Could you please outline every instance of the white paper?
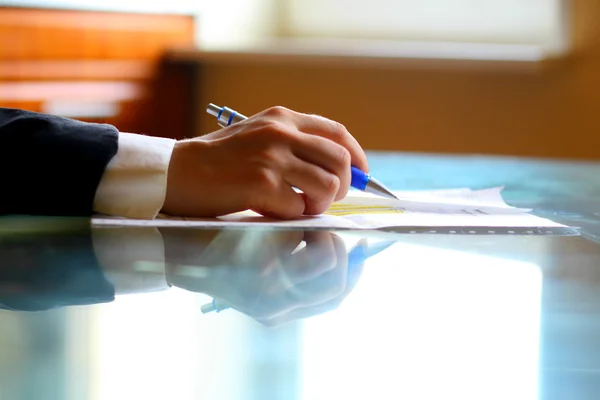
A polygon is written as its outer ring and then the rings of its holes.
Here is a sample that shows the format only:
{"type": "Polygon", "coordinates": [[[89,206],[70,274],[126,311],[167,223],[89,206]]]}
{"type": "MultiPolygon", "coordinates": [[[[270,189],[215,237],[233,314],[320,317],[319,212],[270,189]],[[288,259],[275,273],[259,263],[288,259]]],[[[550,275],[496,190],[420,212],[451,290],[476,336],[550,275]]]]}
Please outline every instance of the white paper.
{"type": "Polygon", "coordinates": [[[236,213],[217,218],[202,219],[188,218],[171,218],[162,215],[153,220],[139,220],[98,216],[92,219],[94,225],[174,227],[246,227],[250,226],[288,228],[364,229],[376,229],[402,227],[511,227],[517,228],[538,227],[548,228],[566,226],[530,214],[525,210],[512,207],[505,203],[501,195],[502,187],[479,190],[472,190],[465,188],[446,190],[402,192],[395,192],[399,200],[381,198],[361,192],[350,192],[346,198],[336,203],[323,215],[304,217],[294,220],[278,220],[264,217],[251,211],[236,213]]]}

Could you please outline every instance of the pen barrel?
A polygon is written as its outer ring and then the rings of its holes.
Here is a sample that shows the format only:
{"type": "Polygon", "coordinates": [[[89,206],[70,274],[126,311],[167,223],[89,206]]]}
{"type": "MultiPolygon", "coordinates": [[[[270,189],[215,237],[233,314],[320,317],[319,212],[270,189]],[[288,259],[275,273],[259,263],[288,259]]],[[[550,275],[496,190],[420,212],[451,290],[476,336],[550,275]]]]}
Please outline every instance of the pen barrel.
{"type": "Polygon", "coordinates": [[[351,168],[351,187],[364,191],[370,179],[370,176],[358,168],[353,166],[351,168]]]}

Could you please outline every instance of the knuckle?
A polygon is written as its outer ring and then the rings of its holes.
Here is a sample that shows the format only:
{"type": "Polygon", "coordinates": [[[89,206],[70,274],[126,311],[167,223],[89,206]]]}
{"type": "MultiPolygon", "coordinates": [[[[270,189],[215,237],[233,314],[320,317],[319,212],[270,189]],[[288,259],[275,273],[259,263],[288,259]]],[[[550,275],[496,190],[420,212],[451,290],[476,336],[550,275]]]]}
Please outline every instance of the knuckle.
{"type": "Polygon", "coordinates": [[[348,133],[346,127],[342,124],[334,120],[329,119],[322,117],[320,117],[324,123],[329,136],[331,140],[333,140],[337,142],[341,142],[345,138],[348,133]]]}
{"type": "Polygon", "coordinates": [[[339,153],[337,157],[338,161],[339,174],[338,179],[338,185],[334,200],[338,201],[344,198],[347,194],[349,189],[350,181],[349,174],[350,170],[351,158],[350,152],[344,147],[340,146],[339,153]],[[342,186],[342,179],[344,183],[342,186]]]}
{"type": "Polygon", "coordinates": [[[282,106],[275,106],[268,108],[265,112],[266,115],[274,117],[279,117],[284,116],[290,113],[290,110],[282,106]]]}
{"type": "Polygon", "coordinates": [[[336,175],[332,174],[327,174],[323,181],[324,186],[327,192],[330,196],[332,199],[334,196],[338,191],[340,186],[340,180],[336,175]]]}
{"type": "Polygon", "coordinates": [[[344,147],[340,146],[338,152],[337,159],[340,164],[343,168],[345,168],[350,164],[351,160],[351,155],[349,151],[344,147]]]}
{"type": "Polygon", "coordinates": [[[348,193],[349,189],[349,186],[347,186],[339,189],[335,197],[334,201],[338,201],[344,199],[348,193]]]}
{"type": "Polygon", "coordinates": [[[289,138],[292,134],[291,129],[284,124],[278,121],[271,120],[267,121],[263,127],[262,131],[268,140],[283,140],[289,138]]]}
{"type": "Polygon", "coordinates": [[[348,132],[345,126],[342,124],[336,121],[332,121],[333,123],[332,129],[332,133],[336,136],[343,137],[348,132]]]}
{"type": "MultiPolygon", "coordinates": [[[[267,169],[271,167],[275,167],[281,164],[280,159],[279,153],[277,147],[272,145],[267,145],[258,151],[256,155],[257,159],[257,162],[261,165],[261,169],[267,169]]],[[[259,173],[263,174],[266,172],[262,171],[259,173]]]]}

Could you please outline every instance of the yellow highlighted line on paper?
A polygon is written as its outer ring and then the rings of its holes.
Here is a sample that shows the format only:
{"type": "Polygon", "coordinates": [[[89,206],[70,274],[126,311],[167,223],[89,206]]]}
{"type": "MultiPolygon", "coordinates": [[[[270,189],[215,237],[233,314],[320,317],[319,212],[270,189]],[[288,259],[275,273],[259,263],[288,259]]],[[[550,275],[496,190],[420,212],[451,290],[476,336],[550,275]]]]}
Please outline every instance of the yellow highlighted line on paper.
{"type": "Polygon", "coordinates": [[[405,212],[403,210],[387,206],[371,206],[348,204],[335,203],[331,205],[327,211],[323,214],[339,216],[362,214],[401,214],[405,212]]]}

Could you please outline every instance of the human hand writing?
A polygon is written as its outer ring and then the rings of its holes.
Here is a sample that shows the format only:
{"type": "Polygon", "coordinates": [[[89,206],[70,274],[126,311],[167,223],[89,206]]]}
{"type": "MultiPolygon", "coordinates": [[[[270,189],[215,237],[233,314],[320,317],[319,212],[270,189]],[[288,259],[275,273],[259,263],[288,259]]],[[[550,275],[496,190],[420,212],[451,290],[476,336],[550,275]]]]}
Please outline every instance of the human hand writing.
{"type": "Polygon", "coordinates": [[[332,203],[345,197],[351,182],[350,166],[353,165],[368,173],[368,163],[363,149],[343,125],[323,117],[299,113],[282,107],[273,107],[238,123],[199,138],[180,141],[175,145],[169,167],[166,198],[162,212],[167,214],[196,217],[213,217],[249,209],[266,216],[284,219],[291,219],[306,215],[315,215],[324,212],[332,203]]]}

